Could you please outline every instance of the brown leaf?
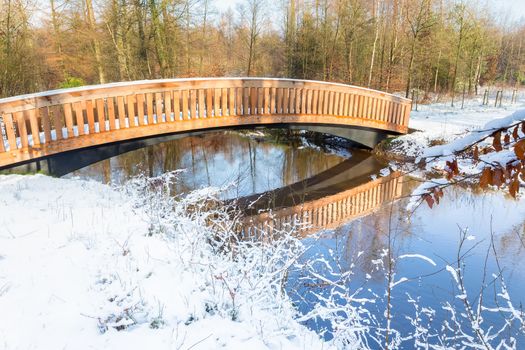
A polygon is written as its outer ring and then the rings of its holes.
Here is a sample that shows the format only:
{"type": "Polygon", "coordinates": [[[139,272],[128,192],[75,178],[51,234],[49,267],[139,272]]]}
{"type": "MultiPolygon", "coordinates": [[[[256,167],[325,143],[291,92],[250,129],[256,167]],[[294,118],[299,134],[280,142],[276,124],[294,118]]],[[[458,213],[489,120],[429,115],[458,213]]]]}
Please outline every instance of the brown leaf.
{"type": "Polygon", "coordinates": [[[501,141],[501,132],[499,131],[493,135],[493,145],[494,149],[498,152],[502,150],[501,141]]]}
{"type": "Polygon", "coordinates": [[[479,183],[482,188],[486,188],[488,185],[492,183],[492,172],[490,168],[484,168],[482,172],[482,174],[480,178],[480,183],[479,183]]]}
{"type": "Polygon", "coordinates": [[[422,196],[424,197],[423,198],[431,209],[432,209],[434,204],[434,200],[431,195],[427,194],[426,194],[422,196]]]}
{"type": "Polygon", "coordinates": [[[512,134],[514,141],[517,141],[519,137],[518,131],[518,127],[517,125],[514,129],[512,134]]]}
{"type": "Polygon", "coordinates": [[[516,195],[519,191],[519,181],[517,176],[515,176],[512,180],[509,185],[509,191],[510,195],[514,198],[516,198],[516,195]]]}
{"type": "Polygon", "coordinates": [[[521,129],[523,134],[525,134],[525,122],[524,120],[521,124],[521,129]]]}
{"type": "Polygon", "coordinates": [[[496,186],[499,188],[504,183],[505,179],[503,169],[499,168],[495,168],[497,169],[494,169],[492,179],[492,185],[496,186]]]}
{"type": "Polygon", "coordinates": [[[507,134],[505,134],[504,138],[504,142],[505,144],[509,144],[510,142],[510,136],[507,132],[507,134]]]}
{"type": "Polygon", "coordinates": [[[479,161],[479,149],[477,145],[474,148],[473,154],[473,158],[476,162],[479,161]]]}
{"type": "Polygon", "coordinates": [[[514,147],[514,151],[518,159],[523,160],[525,160],[525,139],[523,139],[515,144],[514,147]]]}

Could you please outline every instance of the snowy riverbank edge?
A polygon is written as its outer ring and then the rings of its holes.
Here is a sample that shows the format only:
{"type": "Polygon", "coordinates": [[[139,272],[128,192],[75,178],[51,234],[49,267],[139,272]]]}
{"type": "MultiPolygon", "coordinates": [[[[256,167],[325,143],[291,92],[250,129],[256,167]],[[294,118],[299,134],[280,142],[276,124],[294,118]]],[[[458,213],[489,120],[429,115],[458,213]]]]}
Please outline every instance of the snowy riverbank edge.
{"type": "Polygon", "coordinates": [[[404,159],[415,159],[422,157],[431,156],[434,151],[447,149],[451,143],[459,144],[465,137],[470,138],[481,137],[482,131],[497,126],[502,126],[505,122],[509,122],[523,116],[525,109],[525,100],[521,100],[514,104],[510,104],[503,107],[497,107],[483,105],[481,97],[466,100],[464,108],[458,107],[451,107],[449,103],[439,103],[428,105],[419,105],[419,110],[411,112],[409,127],[415,131],[406,135],[393,139],[388,148],[388,152],[394,156],[398,156],[404,159]]]}
{"type": "Polygon", "coordinates": [[[173,214],[168,215],[172,202],[157,198],[159,191],[148,191],[154,183],[144,179],[121,189],[78,179],[57,179],[40,175],[30,176],[0,176],[0,349],[5,349],[215,349],[220,347],[230,349],[329,349],[318,336],[295,321],[295,311],[290,302],[275,284],[287,263],[278,249],[264,250],[264,245],[242,248],[239,259],[228,259],[227,251],[219,255],[207,241],[218,232],[206,228],[205,221],[210,219],[209,210],[198,210],[192,215],[184,214],[185,207],[199,202],[199,198],[214,196],[212,190],[194,194],[175,207],[173,214]]]}

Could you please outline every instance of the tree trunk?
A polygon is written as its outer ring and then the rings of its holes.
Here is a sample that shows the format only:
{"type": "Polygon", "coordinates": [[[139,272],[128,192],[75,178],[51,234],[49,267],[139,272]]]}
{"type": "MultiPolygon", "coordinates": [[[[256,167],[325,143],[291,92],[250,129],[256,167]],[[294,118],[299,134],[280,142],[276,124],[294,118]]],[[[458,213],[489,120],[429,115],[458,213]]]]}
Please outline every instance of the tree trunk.
{"type": "Polygon", "coordinates": [[[93,7],[92,0],[85,0],[86,9],[87,13],[87,21],[89,28],[93,34],[92,41],[93,46],[95,55],[96,67],[98,72],[99,82],[103,85],[106,81],[102,63],[102,59],[100,43],[96,30],[96,24],[93,7]]]}

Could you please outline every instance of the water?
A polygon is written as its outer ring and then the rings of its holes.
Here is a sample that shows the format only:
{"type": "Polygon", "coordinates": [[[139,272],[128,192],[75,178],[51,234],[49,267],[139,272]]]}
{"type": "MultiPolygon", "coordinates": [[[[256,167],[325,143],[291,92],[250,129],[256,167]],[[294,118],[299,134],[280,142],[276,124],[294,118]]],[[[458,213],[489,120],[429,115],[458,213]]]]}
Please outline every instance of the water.
{"type": "MultiPolygon", "coordinates": [[[[315,224],[320,230],[302,231],[303,241],[310,248],[302,258],[302,263],[309,264],[326,279],[345,286],[351,291],[361,290],[355,297],[375,301],[364,305],[370,312],[377,331],[376,341],[372,333],[366,337],[372,347],[381,348],[384,344],[389,274],[393,282],[407,281],[396,285],[391,291],[390,313],[391,327],[407,337],[402,348],[413,348],[417,345],[411,337],[417,327],[406,317],[414,317],[417,305],[422,312],[421,323],[433,330],[428,336],[430,344],[439,343],[438,336],[449,336],[444,344],[453,347],[466,341],[442,326],[452,319],[444,306],[448,303],[460,310],[465,304],[454,278],[447,266],[457,268],[461,233],[468,229],[460,254],[467,300],[475,305],[482,285],[486,284],[483,305],[493,308],[505,301],[495,297],[501,290],[500,273],[506,283],[513,303],[519,307],[525,299],[525,205],[500,193],[483,193],[467,188],[456,187],[447,189],[441,203],[432,209],[423,204],[413,211],[408,211],[409,196],[418,183],[405,176],[374,180],[386,164],[361,150],[335,153],[321,147],[306,147],[299,138],[232,133],[216,133],[200,137],[190,137],[166,142],[127,153],[96,163],[67,175],[95,179],[102,182],[120,183],[139,174],[154,176],[173,170],[184,169],[175,186],[178,193],[209,186],[228,187],[223,199],[239,198],[247,214],[254,215],[271,205],[276,215],[289,216],[290,207],[295,208],[305,201],[311,204],[309,215],[319,219],[315,224]],[[392,273],[388,273],[389,261],[393,262],[392,273]],[[390,258],[383,256],[386,251],[392,252],[390,258]],[[248,206],[258,197],[257,205],[248,206]]],[[[305,275],[304,271],[291,271],[286,288],[302,314],[309,314],[320,297],[328,297],[334,288],[320,279],[305,275]]],[[[329,340],[341,329],[335,329],[321,316],[305,322],[329,340]]],[[[525,347],[525,337],[514,324],[502,333],[498,339],[516,338],[518,348],[525,347]]],[[[505,320],[501,313],[484,312],[484,330],[489,324],[500,328],[505,320]]],[[[335,304],[345,310],[348,300],[346,296],[335,298],[335,304]]],[[[467,329],[467,321],[460,323],[467,329]]]]}

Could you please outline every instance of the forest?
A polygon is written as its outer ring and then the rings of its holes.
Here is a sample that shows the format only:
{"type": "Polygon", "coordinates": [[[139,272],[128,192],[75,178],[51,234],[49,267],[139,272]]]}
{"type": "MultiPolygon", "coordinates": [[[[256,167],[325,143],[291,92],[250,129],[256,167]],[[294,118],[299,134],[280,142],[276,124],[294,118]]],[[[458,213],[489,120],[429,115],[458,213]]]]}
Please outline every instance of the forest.
{"type": "Polygon", "coordinates": [[[0,0],[0,97],[59,88],[120,81],[183,77],[244,76],[285,77],[340,82],[403,94],[408,97],[416,90],[423,100],[433,94],[448,95],[458,93],[477,94],[480,85],[497,85],[517,87],[525,83],[525,22],[508,19],[476,1],[442,0],[280,0],[276,3],[268,0],[242,0],[223,7],[212,0],[113,0],[103,1],[83,0],[0,0]]]}

